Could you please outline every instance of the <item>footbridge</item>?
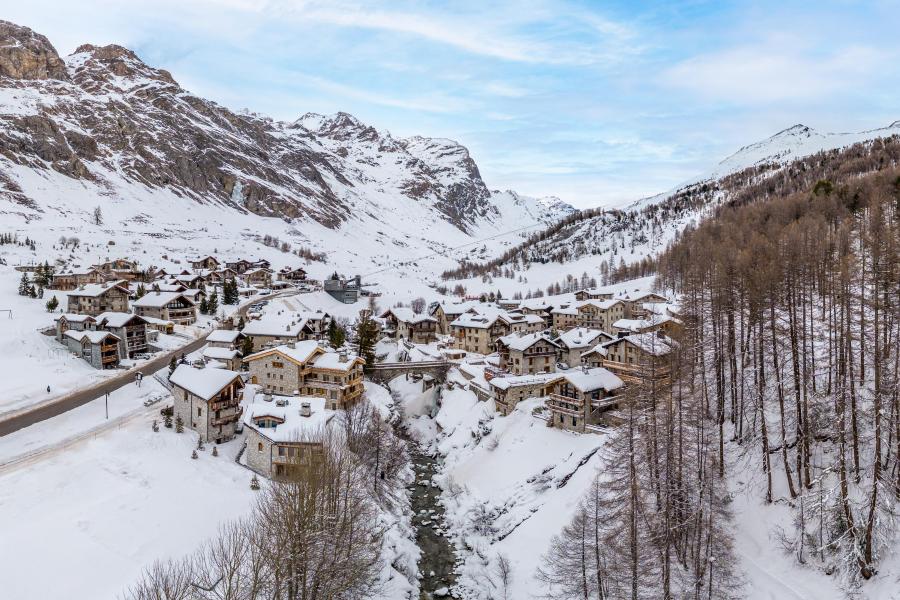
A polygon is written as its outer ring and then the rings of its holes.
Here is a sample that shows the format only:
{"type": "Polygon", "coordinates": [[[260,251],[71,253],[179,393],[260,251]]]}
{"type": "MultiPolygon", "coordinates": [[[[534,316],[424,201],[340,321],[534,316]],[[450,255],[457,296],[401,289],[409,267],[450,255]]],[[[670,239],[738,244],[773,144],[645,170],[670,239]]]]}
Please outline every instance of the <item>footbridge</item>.
{"type": "Polygon", "coordinates": [[[427,361],[389,362],[376,363],[371,369],[368,376],[373,380],[382,383],[386,383],[400,375],[408,375],[412,374],[429,375],[437,380],[441,382],[445,381],[448,372],[451,366],[451,362],[444,360],[427,361]]]}

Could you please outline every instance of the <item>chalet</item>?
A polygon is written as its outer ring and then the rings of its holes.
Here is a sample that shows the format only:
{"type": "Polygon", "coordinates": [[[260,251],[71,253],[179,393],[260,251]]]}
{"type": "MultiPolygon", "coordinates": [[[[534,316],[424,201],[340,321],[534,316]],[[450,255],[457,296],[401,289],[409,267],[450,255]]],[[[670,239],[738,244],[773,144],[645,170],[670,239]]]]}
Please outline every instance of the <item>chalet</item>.
{"type": "Polygon", "coordinates": [[[289,477],[295,469],[301,469],[313,463],[324,450],[321,436],[335,415],[334,411],[325,407],[325,399],[315,397],[290,397],[265,395],[261,401],[258,395],[248,406],[243,420],[246,433],[246,464],[254,471],[269,478],[289,477]]]}
{"type": "Polygon", "coordinates": [[[551,318],[552,328],[558,331],[566,331],[575,327],[578,319],[578,309],[571,303],[567,303],[555,308],[551,312],[551,318]]]}
{"type": "Polygon", "coordinates": [[[613,328],[619,337],[623,337],[627,335],[647,333],[659,330],[663,331],[666,335],[671,336],[678,335],[683,328],[683,324],[680,320],[668,315],[659,315],[650,313],[643,318],[621,319],[613,323],[613,328]]]}
{"type": "Polygon", "coordinates": [[[590,352],[586,359],[590,363],[596,360],[592,356],[601,356],[600,364],[614,373],[628,383],[657,382],[668,382],[670,373],[669,355],[677,346],[677,342],[660,331],[649,333],[631,334],[602,344],[590,352]]]}
{"type": "Polygon", "coordinates": [[[172,334],[174,331],[174,324],[172,321],[160,319],[144,315],[141,317],[147,322],[148,332],[154,331],[165,334],[172,334]]]}
{"type": "Polygon", "coordinates": [[[136,354],[146,353],[148,349],[147,338],[147,320],[137,315],[126,312],[104,312],[96,317],[96,328],[108,331],[120,339],[121,353],[120,358],[134,358],[136,354]]]}
{"type": "Polygon", "coordinates": [[[616,299],[611,300],[587,300],[578,302],[574,305],[578,313],[576,319],[577,326],[608,331],[612,331],[612,324],[617,320],[624,318],[628,316],[626,304],[622,300],[616,299]]]}
{"type": "Polygon", "coordinates": [[[241,332],[244,336],[251,339],[254,352],[276,345],[292,343],[308,340],[315,340],[318,336],[313,323],[308,319],[303,317],[296,313],[275,314],[269,313],[260,319],[249,321],[241,332]]]}
{"type": "Polygon", "coordinates": [[[265,268],[255,268],[246,270],[243,274],[244,281],[249,285],[254,285],[258,287],[269,287],[272,283],[272,272],[265,268]]]}
{"type": "Polygon", "coordinates": [[[469,352],[484,354],[490,353],[493,342],[491,329],[497,318],[470,312],[466,312],[450,323],[450,330],[453,337],[453,344],[455,348],[469,352]]]}
{"type": "Polygon", "coordinates": [[[221,285],[226,281],[231,281],[237,279],[237,273],[231,269],[227,268],[205,271],[202,272],[206,278],[208,283],[217,285],[221,285]]]}
{"type": "Polygon", "coordinates": [[[512,334],[499,338],[496,342],[495,346],[500,358],[499,368],[519,376],[545,372],[554,372],[556,368],[557,357],[561,346],[543,333],[529,333],[527,334],[512,334]]]}
{"type": "Polygon", "coordinates": [[[198,289],[206,285],[207,281],[205,276],[194,273],[182,274],[176,275],[173,279],[173,283],[182,285],[187,289],[198,289]]]}
{"type": "Polygon", "coordinates": [[[187,288],[182,291],[181,294],[193,302],[197,305],[201,304],[201,300],[206,299],[208,296],[206,292],[202,289],[198,288],[187,288]]]}
{"type": "Polygon", "coordinates": [[[202,356],[210,366],[217,364],[221,365],[225,369],[236,371],[240,370],[242,361],[240,352],[238,350],[208,345],[202,352],[202,356]]]}
{"type": "Polygon", "coordinates": [[[429,315],[415,313],[412,309],[403,307],[396,307],[383,312],[380,316],[385,322],[384,331],[391,337],[417,343],[425,344],[435,341],[438,323],[437,319],[429,315]]]}
{"type": "Polygon", "coordinates": [[[528,398],[548,396],[553,389],[553,384],[563,377],[558,373],[542,373],[540,374],[496,377],[491,378],[488,383],[493,393],[496,408],[504,416],[509,415],[519,402],[528,398]]]}
{"type": "Polygon", "coordinates": [[[303,268],[299,267],[293,269],[288,267],[285,267],[278,271],[278,278],[284,281],[305,281],[307,277],[307,273],[303,268]]]}
{"type": "Polygon", "coordinates": [[[473,308],[484,305],[476,301],[471,301],[462,303],[432,303],[429,307],[429,315],[437,319],[438,325],[438,331],[442,334],[446,334],[450,333],[450,323],[459,318],[462,314],[472,311],[473,308]]]}
{"type": "Polygon", "coordinates": [[[164,321],[170,321],[179,325],[189,325],[197,321],[196,304],[180,292],[160,292],[152,291],[132,303],[134,314],[145,317],[150,317],[164,321]]]}
{"type": "Polygon", "coordinates": [[[561,348],[560,360],[565,363],[570,367],[579,367],[582,363],[582,355],[593,347],[600,343],[614,339],[612,336],[600,330],[580,327],[576,327],[559,334],[557,341],[561,348]]]}
{"type": "Polygon", "coordinates": [[[233,350],[239,350],[246,336],[242,332],[235,330],[217,329],[210,333],[206,339],[209,347],[215,347],[233,350]]]}
{"type": "Polygon", "coordinates": [[[75,331],[96,330],[96,319],[89,315],[65,313],[55,319],[56,323],[56,340],[64,343],[63,336],[68,330],[75,331]]]}
{"type": "Polygon", "coordinates": [[[116,259],[108,261],[93,266],[102,273],[106,281],[116,281],[121,280],[132,281],[138,279],[140,272],[135,261],[124,259],[116,259]]]}
{"type": "Polygon", "coordinates": [[[594,288],[590,289],[584,289],[575,292],[575,298],[577,301],[592,300],[609,300],[613,299],[614,295],[612,291],[607,290],[600,288],[594,288]]]}
{"type": "Polygon", "coordinates": [[[53,289],[62,290],[73,290],[83,285],[96,284],[102,283],[106,280],[102,272],[96,269],[92,268],[81,271],[73,271],[61,273],[57,273],[52,276],[52,285],[53,289]]]}
{"type": "Polygon", "coordinates": [[[563,373],[563,377],[554,382],[551,393],[545,403],[551,414],[550,423],[555,427],[580,432],[597,431],[597,426],[604,422],[604,414],[618,406],[619,399],[616,394],[624,385],[623,381],[609,370],[602,368],[585,368],[573,369],[563,373]]]}
{"type": "Polygon", "coordinates": [[[313,339],[297,343],[278,346],[245,357],[244,361],[250,373],[250,381],[263,387],[264,391],[271,393],[320,397],[324,399],[330,409],[344,409],[361,397],[363,390],[362,380],[364,360],[356,356],[343,351],[339,352],[327,351],[313,339]]]}
{"type": "Polygon", "coordinates": [[[110,369],[118,367],[120,359],[120,339],[108,331],[84,330],[80,331],[69,329],[62,336],[62,341],[70,351],[98,369],[110,369]]]}
{"type": "Polygon", "coordinates": [[[241,393],[244,385],[239,373],[227,369],[205,368],[202,362],[198,362],[194,365],[180,364],[172,374],[169,379],[173,386],[175,416],[180,416],[185,425],[198,432],[202,441],[222,443],[234,438],[237,423],[240,419],[242,411],[240,407],[241,393]]]}
{"type": "Polygon", "coordinates": [[[202,269],[207,270],[215,270],[219,268],[219,262],[214,256],[206,256],[193,259],[189,261],[193,269],[198,270],[202,269]]]}
{"type": "Polygon", "coordinates": [[[179,283],[175,282],[156,282],[152,284],[151,289],[152,291],[171,292],[183,292],[187,290],[187,287],[179,283]]]}
{"type": "Polygon", "coordinates": [[[226,267],[239,275],[244,273],[248,269],[252,268],[252,264],[250,261],[243,259],[239,259],[231,262],[226,262],[226,267]]]}
{"type": "Polygon", "coordinates": [[[67,312],[90,315],[95,316],[104,312],[127,312],[129,292],[124,282],[111,283],[91,284],[82,286],[68,293],[68,303],[67,312]]]}

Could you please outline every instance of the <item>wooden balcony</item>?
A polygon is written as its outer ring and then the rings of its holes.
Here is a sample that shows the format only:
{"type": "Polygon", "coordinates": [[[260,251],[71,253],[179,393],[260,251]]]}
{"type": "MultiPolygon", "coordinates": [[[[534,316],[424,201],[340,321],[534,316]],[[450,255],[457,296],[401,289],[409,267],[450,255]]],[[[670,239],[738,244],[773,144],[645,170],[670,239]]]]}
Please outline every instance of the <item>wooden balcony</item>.
{"type": "Polygon", "coordinates": [[[224,425],[235,422],[239,419],[244,409],[240,408],[233,413],[232,413],[218,417],[214,417],[210,419],[210,426],[217,426],[224,425]]]}

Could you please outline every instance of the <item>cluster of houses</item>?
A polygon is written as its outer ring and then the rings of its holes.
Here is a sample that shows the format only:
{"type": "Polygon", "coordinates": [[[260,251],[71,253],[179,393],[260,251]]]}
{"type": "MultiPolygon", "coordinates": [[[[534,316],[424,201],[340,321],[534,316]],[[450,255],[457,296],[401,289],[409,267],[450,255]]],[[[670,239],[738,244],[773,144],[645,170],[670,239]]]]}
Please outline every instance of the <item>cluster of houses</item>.
{"type": "Polygon", "coordinates": [[[682,324],[675,310],[665,297],[655,293],[616,294],[609,290],[587,289],[561,299],[535,299],[489,303],[476,300],[452,304],[434,303],[422,314],[407,308],[392,308],[381,314],[384,335],[420,344],[448,340],[444,356],[467,357],[459,367],[470,389],[483,400],[493,399],[502,415],[509,414],[522,399],[544,396],[549,424],[582,432],[618,422],[621,416],[617,411],[623,390],[630,384],[654,380],[664,383],[669,377],[668,357],[677,344],[682,324]]]}
{"type": "MultiPolygon", "coordinates": [[[[66,312],[56,319],[56,338],[74,354],[83,358],[93,366],[102,369],[119,367],[119,361],[148,351],[148,343],[158,332],[172,334],[176,325],[191,325],[198,320],[198,308],[207,296],[207,287],[220,286],[227,281],[237,282],[239,296],[249,297],[264,289],[273,287],[273,277],[277,276],[280,284],[286,285],[306,280],[306,272],[301,268],[286,267],[274,275],[268,261],[261,259],[241,259],[222,263],[212,255],[189,259],[190,268],[171,273],[157,267],[142,271],[133,260],[117,259],[91,266],[87,269],[61,272],[53,275],[52,287],[67,292],[66,312]]],[[[309,318],[309,326],[301,327],[303,336],[319,334],[321,325],[314,316],[309,318]]]]}

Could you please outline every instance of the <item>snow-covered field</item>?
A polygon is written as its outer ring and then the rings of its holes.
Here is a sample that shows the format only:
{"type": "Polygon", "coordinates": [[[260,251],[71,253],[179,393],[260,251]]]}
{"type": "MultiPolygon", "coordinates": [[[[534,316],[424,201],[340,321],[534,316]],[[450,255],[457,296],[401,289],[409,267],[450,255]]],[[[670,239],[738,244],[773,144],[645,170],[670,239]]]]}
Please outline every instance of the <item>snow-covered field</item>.
{"type": "MultiPolygon", "coordinates": [[[[157,559],[186,554],[215,532],[222,522],[249,510],[255,493],[249,488],[251,474],[232,460],[242,442],[236,440],[219,447],[219,457],[212,457],[209,445],[196,461],[189,458],[197,437],[187,430],[183,435],[162,427],[154,434],[150,422],[159,416],[142,412],[138,417],[117,427],[24,463],[0,468],[0,529],[3,533],[0,556],[3,567],[3,597],[13,599],[114,598],[139,575],[142,569],[157,559]]],[[[2,438],[0,449],[6,455],[20,440],[24,447],[36,445],[36,434],[28,428],[2,438]]],[[[61,422],[54,420],[40,424],[41,434],[57,437],[57,429],[80,429],[70,421],[77,418],[72,412],[61,422]]],[[[80,409],[80,425],[103,418],[95,402],[80,409]]]]}

